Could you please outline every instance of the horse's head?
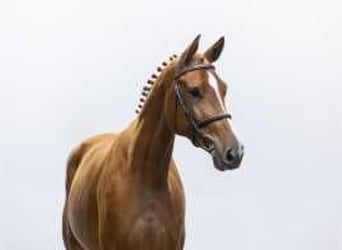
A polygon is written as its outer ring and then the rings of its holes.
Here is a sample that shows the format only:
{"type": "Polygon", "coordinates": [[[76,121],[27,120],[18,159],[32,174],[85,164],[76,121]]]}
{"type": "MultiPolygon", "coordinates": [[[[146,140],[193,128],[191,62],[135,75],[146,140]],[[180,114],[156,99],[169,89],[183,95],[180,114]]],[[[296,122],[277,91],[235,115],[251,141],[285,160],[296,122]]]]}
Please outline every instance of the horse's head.
{"type": "Polygon", "coordinates": [[[194,145],[202,148],[211,154],[216,168],[220,170],[234,169],[239,167],[243,157],[244,151],[243,146],[232,129],[231,116],[227,111],[224,99],[228,90],[228,86],[216,73],[213,64],[219,57],[224,46],[224,37],[221,38],[213,45],[202,54],[196,53],[198,48],[199,40],[199,35],[182,54],[176,62],[174,81],[174,91],[177,102],[176,107],[176,132],[181,135],[188,137],[194,145]]]}

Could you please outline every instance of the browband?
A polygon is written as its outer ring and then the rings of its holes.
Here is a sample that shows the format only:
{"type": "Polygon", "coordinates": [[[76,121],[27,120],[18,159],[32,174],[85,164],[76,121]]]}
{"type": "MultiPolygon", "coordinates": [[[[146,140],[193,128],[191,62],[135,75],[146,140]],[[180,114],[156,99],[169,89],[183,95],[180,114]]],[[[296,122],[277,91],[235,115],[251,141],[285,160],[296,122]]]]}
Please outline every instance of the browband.
{"type": "Polygon", "coordinates": [[[179,79],[178,78],[186,73],[197,70],[201,70],[205,69],[206,70],[211,69],[215,69],[215,66],[211,64],[197,64],[197,65],[186,67],[179,72],[178,71],[175,75],[175,79],[179,79]]]}

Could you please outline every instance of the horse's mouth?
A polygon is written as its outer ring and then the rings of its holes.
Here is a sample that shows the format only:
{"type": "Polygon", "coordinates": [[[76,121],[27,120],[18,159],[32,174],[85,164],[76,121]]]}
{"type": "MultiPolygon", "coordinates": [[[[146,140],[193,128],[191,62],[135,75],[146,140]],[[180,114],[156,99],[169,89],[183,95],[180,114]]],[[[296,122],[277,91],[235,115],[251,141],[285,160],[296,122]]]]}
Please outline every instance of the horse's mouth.
{"type": "Polygon", "coordinates": [[[233,157],[232,159],[231,155],[226,156],[231,151],[227,151],[226,154],[222,153],[221,152],[220,148],[221,148],[219,143],[215,142],[211,137],[207,136],[202,136],[198,137],[193,137],[192,142],[196,147],[199,147],[211,154],[215,168],[221,171],[232,170],[239,168],[241,164],[243,156],[243,146],[241,146],[242,153],[239,154],[239,157],[233,157]]]}

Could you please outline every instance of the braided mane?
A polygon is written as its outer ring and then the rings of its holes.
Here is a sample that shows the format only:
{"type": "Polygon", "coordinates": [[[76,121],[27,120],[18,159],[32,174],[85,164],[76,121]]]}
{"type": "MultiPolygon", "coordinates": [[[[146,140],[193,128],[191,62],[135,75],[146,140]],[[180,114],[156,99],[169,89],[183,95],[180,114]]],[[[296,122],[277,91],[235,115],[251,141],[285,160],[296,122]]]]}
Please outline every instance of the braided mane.
{"type": "Polygon", "coordinates": [[[150,79],[148,79],[146,84],[147,85],[143,86],[140,99],[139,98],[139,103],[136,110],[134,111],[138,114],[140,113],[148,96],[151,91],[153,87],[155,82],[157,82],[158,79],[163,70],[168,66],[170,62],[171,62],[177,58],[177,55],[173,55],[169,57],[169,62],[164,61],[163,63],[162,61],[162,65],[157,67],[157,72],[151,75],[150,79]]]}

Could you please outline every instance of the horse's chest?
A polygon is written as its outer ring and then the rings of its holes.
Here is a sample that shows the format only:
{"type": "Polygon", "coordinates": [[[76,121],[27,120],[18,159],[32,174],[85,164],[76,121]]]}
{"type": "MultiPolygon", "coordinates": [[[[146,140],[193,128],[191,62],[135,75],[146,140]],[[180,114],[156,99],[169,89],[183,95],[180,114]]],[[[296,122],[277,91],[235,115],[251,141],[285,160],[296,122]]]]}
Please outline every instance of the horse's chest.
{"type": "Polygon", "coordinates": [[[113,240],[122,247],[117,249],[137,250],[140,249],[158,250],[169,249],[181,249],[174,247],[180,244],[184,231],[184,222],[182,197],[174,192],[172,192],[168,189],[154,191],[141,189],[133,189],[126,187],[121,192],[113,193],[110,197],[114,198],[107,209],[107,214],[105,224],[108,225],[105,231],[110,232],[117,232],[113,240]]]}
{"type": "Polygon", "coordinates": [[[156,208],[156,205],[152,202],[148,202],[148,203],[145,208],[142,209],[138,214],[132,221],[131,230],[131,232],[154,236],[155,237],[162,236],[166,231],[167,230],[172,228],[172,225],[165,218],[165,211],[161,211],[160,209],[156,208]]]}
{"type": "Polygon", "coordinates": [[[177,227],[170,217],[170,213],[161,208],[157,201],[149,200],[151,201],[146,201],[142,210],[132,222],[128,231],[128,240],[133,248],[138,249],[170,249],[167,247],[171,244],[174,244],[174,239],[178,237],[176,237],[178,231],[177,227]]]}
{"type": "Polygon", "coordinates": [[[136,206],[137,208],[134,214],[135,215],[132,221],[133,226],[141,227],[148,231],[152,231],[155,229],[163,232],[163,228],[172,228],[173,226],[172,220],[169,219],[172,213],[172,204],[165,206],[162,201],[151,198],[143,198],[140,203],[141,204],[136,206]]]}

